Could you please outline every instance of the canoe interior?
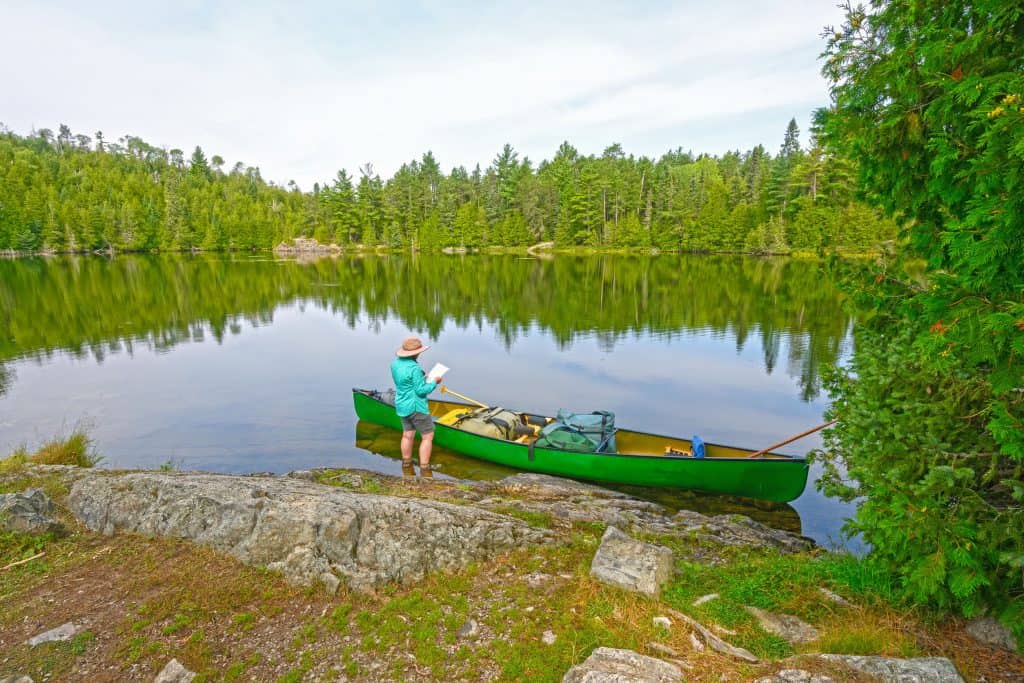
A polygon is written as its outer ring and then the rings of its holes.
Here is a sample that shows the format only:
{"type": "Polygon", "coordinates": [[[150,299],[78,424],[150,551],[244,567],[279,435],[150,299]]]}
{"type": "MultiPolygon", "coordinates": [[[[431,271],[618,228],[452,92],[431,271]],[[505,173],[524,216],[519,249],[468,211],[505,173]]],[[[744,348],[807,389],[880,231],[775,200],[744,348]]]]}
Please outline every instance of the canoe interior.
{"type": "MultiPolygon", "coordinates": [[[[691,447],[691,440],[624,429],[618,429],[615,433],[617,456],[667,456],[666,446],[679,451],[689,451],[691,447]]],[[[716,444],[705,443],[706,458],[746,458],[756,451],[752,449],[745,449],[716,444]]],[[[438,419],[454,409],[464,407],[471,410],[475,407],[464,403],[430,399],[428,403],[431,415],[438,419]]],[[[796,460],[799,458],[773,453],[769,453],[762,457],[766,459],[796,460]]]]}

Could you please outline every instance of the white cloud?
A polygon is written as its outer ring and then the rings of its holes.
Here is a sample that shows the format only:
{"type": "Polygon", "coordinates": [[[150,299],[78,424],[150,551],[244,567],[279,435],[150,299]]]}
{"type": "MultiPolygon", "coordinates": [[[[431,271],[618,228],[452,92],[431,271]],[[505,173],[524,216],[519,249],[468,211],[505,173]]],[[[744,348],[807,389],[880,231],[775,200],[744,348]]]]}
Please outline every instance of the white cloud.
{"type": "Polygon", "coordinates": [[[16,131],[67,123],[76,131],[104,130],[109,138],[131,133],[168,148],[202,145],[207,152],[261,166],[265,176],[282,183],[293,178],[305,186],[371,160],[384,175],[430,148],[445,166],[487,164],[505,141],[533,159],[549,158],[562,138],[595,153],[613,141],[622,142],[628,152],[655,155],[681,144],[699,151],[720,151],[715,142],[730,136],[706,135],[715,122],[729,116],[735,148],[761,142],[773,148],[789,115],[805,120],[811,107],[825,103],[825,86],[817,72],[818,30],[836,17],[830,2],[687,4],[665,9],[644,9],[641,3],[623,5],[530,3],[481,10],[476,5],[438,10],[434,5],[344,8],[329,4],[283,9],[228,3],[208,7],[204,2],[143,11],[132,4],[31,3],[0,7],[0,91],[5,93],[0,119],[16,131]]]}

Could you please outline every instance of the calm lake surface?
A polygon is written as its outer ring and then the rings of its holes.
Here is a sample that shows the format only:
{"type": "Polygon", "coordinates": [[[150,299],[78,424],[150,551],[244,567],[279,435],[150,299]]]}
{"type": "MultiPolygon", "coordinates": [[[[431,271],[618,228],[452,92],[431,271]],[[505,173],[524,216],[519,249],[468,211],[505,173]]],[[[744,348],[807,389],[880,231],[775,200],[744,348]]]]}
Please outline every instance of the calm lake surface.
{"type": "MultiPolygon", "coordinates": [[[[32,445],[83,422],[91,427],[106,467],[157,468],[168,462],[178,468],[229,472],[286,471],[315,467],[357,467],[400,475],[398,434],[356,421],[349,389],[390,386],[389,364],[403,337],[415,333],[434,346],[421,360],[428,367],[438,360],[451,367],[446,385],[483,402],[552,414],[560,408],[613,410],[621,426],[759,449],[820,423],[827,403],[818,380],[823,364],[841,362],[850,351],[853,321],[842,309],[839,293],[814,262],[710,256],[560,256],[544,260],[511,256],[361,256],[302,263],[268,256],[222,256],[135,256],[0,260],[0,448],[5,453],[21,443],[32,445]]],[[[630,490],[669,506],[708,512],[737,511],[829,544],[839,541],[842,522],[853,508],[822,497],[811,485],[792,505],[776,506],[685,492],[630,490]]],[[[436,449],[437,474],[462,478],[497,479],[512,471],[436,449]]],[[[817,434],[781,451],[800,455],[821,443],[817,434]]]]}

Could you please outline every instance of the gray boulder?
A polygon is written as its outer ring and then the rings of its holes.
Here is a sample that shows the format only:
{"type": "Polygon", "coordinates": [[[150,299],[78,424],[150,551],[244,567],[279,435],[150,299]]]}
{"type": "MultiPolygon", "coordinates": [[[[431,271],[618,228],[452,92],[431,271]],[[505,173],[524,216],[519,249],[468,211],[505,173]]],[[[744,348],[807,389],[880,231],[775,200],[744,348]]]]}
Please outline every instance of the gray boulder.
{"type": "Polygon", "coordinates": [[[813,626],[792,615],[772,613],[752,606],[744,606],[745,610],[756,618],[763,629],[784,639],[792,644],[805,644],[817,639],[819,635],[818,630],[813,626]]]}
{"type": "Polygon", "coordinates": [[[876,656],[864,656],[825,654],[817,656],[823,660],[842,664],[860,672],[875,676],[888,683],[963,683],[964,680],[950,660],[942,657],[928,657],[905,659],[876,656]]]}
{"type": "Polygon", "coordinates": [[[965,627],[967,633],[980,642],[1005,649],[1014,652],[1018,652],[1018,644],[1011,630],[990,616],[974,618],[965,627]]]}
{"type": "Polygon", "coordinates": [[[55,507],[48,495],[40,489],[28,489],[22,493],[0,494],[0,528],[6,530],[34,534],[61,531],[62,525],[54,518],[55,507]]]}
{"type": "Polygon", "coordinates": [[[154,680],[154,683],[190,683],[196,677],[196,673],[189,670],[176,659],[171,659],[154,680]]]}
{"type": "Polygon", "coordinates": [[[678,666],[662,660],[642,655],[629,650],[598,647],[584,662],[569,669],[562,679],[562,683],[678,683],[683,681],[683,672],[678,666]]]}
{"type": "Polygon", "coordinates": [[[590,574],[600,581],[653,597],[659,596],[662,586],[670,580],[673,570],[673,556],[670,549],[636,540],[614,527],[608,527],[603,536],[599,547],[593,559],[590,574]]]}
{"type": "Polygon", "coordinates": [[[68,497],[69,510],[92,530],[108,534],[123,530],[147,535],[185,538],[232,555],[248,564],[266,566],[299,583],[322,582],[330,588],[342,581],[359,590],[370,590],[389,581],[416,580],[433,571],[452,571],[523,545],[550,540],[550,533],[508,516],[435,501],[356,493],[292,478],[280,477],[263,478],[191,473],[142,472],[123,474],[97,472],[74,481],[68,497]]]}
{"type": "Polygon", "coordinates": [[[67,622],[59,626],[36,635],[27,640],[27,645],[34,646],[48,642],[65,641],[69,640],[81,630],[81,626],[72,622],[67,622]]]}
{"type": "Polygon", "coordinates": [[[0,683],[33,683],[33,679],[26,675],[11,675],[0,678],[0,683]]]}

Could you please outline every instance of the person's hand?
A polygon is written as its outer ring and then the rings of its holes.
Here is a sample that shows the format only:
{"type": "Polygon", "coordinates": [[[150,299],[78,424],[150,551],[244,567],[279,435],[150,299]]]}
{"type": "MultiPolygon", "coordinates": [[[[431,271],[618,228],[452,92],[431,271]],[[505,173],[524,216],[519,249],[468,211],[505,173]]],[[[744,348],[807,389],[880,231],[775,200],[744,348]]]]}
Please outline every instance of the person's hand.
{"type": "Polygon", "coordinates": [[[443,377],[439,377],[433,380],[439,386],[441,385],[443,381],[443,377]]]}

